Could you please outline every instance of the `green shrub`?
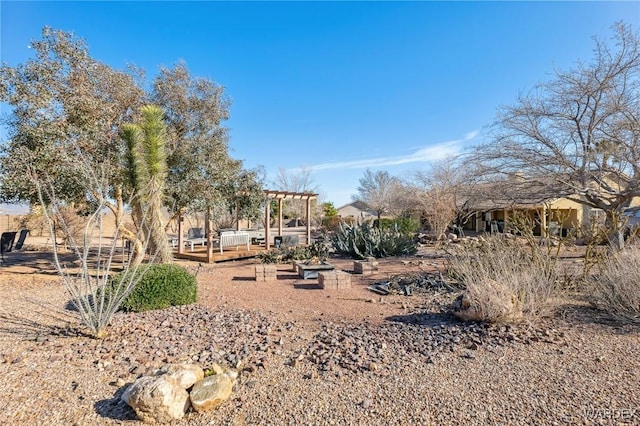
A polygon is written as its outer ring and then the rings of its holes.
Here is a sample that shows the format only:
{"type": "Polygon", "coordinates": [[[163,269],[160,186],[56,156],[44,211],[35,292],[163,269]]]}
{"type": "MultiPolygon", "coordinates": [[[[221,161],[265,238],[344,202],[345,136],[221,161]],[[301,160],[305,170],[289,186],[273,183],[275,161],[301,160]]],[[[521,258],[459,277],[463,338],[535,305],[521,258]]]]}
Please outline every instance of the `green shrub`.
{"type": "Polygon", "coordinates": [[[366,223],[359,226],[351,226],[343,222],[338,230],[330,237],[336,252],[347,255],[355,259],[363,259],[367,257],[374,257],[378,258],[390,256],[411,255],[417,253],[417,245],[413,238],[394,230],[381,230],[366,223]]]}
{"type": "Polygon", "coordinates": [[[400,217],[396,218],[381,218],[378,222],[378,218],[374,220],[374,227],[386,231],[391,231],[398,232],[403,235],[412,236],[418,232],[420,228],[420,224],[417,220],[407,217],[400,217]],[[377,224],[380,223],[380,226],[377,224]]]}
{"type": "Polygon", "coordinates": [[[263,264],[279,264],[286,263],[291,260],[289,248],[285,247],[280,247],[261,252],[257,256],[263,264]]]}
{"type": "MultiPolygon", "coordinates": [[[[183,267],[173,264],[153,264],[143,266],[138,269],[137,274],[142,274],[140,280],[133,291],[121,305],[121,309],[125,311],[139,312],[166,308],[172,306],[184,305],[194,303],[197,298],[197,285],[196,278],[183,267]]],[[[122,274],[114,276],[114,284],[125,277],[122,274]]]]}

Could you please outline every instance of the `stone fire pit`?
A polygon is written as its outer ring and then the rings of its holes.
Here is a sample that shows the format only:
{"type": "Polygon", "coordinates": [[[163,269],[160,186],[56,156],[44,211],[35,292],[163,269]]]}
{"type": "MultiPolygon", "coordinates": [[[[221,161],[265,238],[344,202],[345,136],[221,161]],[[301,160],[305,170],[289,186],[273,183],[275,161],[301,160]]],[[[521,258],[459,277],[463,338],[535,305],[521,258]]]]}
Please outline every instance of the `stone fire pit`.
{"type": "Polygon", "coordinates": [[[327,262],[311,263],[300,262],[296,262],[296,266],[298,275],[304,279],[309,279],[318,278],[318,273],[324,271],[330,271],[335,269],[333,265],[327,262]]]}

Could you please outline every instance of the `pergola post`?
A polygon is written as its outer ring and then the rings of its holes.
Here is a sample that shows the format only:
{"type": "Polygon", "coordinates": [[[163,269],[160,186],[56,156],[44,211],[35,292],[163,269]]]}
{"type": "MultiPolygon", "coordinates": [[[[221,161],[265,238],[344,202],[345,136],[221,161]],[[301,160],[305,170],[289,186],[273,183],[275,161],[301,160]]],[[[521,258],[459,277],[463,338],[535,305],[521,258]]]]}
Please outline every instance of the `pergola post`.
{"type": "Polygon", "coordinates": [[[240,203],[238,199],[236,202],[236,208],[235,212],[236,220],[236,230],[239,231],[240,231],[241,227],[240,226],[240,217],[239,213],[240,207],[240,203]]]}
{"type": "Polygon", "coordinates": [[[207,263],[211,263],[213,259],[213,240],[211,230],[210,222],[211,208],[207,205],[205,216],[205,232],[207,243],[207,263]]]}
{"type": "Polygon", "coordinates": [[[306,241],[307,245],[311,245],[311,230],[310,226],[311,208],[311,199],[307,197],[306,202],[306,241]]]}
{"type": "Polygon", "coordinates": [[[177,221],[178,219],[178,253],[181,254],[184,252],[184,246],[183,227],[184,217],[183,215],[179,215],[177,221]]]}
{"type": "Polygon", "coordinates": [[[282,212],[283,200],[282,198],[278,198],[278,235],[282,237],[282,216],[283,216],[282,212]]]}
{"type": "Polygon", "coordinates": [[[269,250],[270,246],[270,209],[271,201],[268,197],[267,200],[265,210],[265,246],[266,250],[269,250]]]}
{"type": "Polygon", "coordinates": [[[508,222],[509,220],[509,209],[505,209],[504,212],[504,218],[503,233],[507,233],[508,222]]]}

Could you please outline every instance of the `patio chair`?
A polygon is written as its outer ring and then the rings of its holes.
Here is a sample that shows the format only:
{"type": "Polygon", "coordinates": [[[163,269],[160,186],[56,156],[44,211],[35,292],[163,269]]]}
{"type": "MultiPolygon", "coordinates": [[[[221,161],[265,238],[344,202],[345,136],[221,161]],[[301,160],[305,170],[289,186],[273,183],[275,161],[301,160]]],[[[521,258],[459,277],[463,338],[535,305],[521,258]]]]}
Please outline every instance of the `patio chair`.
{"type": "Polygon", "coordinates": [[[203,228],[190,228],[187,233],[187,238],[185,242],[185,246],[190,246],[191,251],[194,251],[194,245],[197,244],[205,245],[207,241],[203,228]]]}
{"type": "Polygon", "coordinates": [[[0,256],[4,262],[4,252],[10,252],[13,248],[14,243],[17,232],[3,232],[0,236],[0,256]]]}
{"type": "Polygon", "coordinates": [[[187,232],[187,238],[188,240],[192,239],[196,239],[205,238],[204,228],[189,228],[187,232]]]}
{"type": "Polygon", "coordinates": [[[18,240],[15,244],[15,250],[21,250],[23,246],[27,236],[28,235],[30,231],[27,229],[22,229],[18,238],[18,240]]]}

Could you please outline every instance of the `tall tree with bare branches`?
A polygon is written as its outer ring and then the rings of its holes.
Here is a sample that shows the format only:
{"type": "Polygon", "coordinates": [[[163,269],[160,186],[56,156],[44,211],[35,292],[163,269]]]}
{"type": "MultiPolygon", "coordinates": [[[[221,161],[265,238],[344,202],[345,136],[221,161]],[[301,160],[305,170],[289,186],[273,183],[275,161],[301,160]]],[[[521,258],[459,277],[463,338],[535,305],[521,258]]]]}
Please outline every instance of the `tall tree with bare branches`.
{"type": "Polygon", "coordinates": [[[477,197],[476,178],[472,163],[460,156],[458,157],[449,157],[432,162],[427,169],[415,171],[409,179],[403,183],[402,197],[410,211],[419,211],[428,222],[433,231],[439,239],[444,236],[449,226],[453,224],[461,226],[467,221],[471,213],[470,209],[477,197]]]}
{"type": "Polygon", "coordinates": [[[619,22],[613,27],[614,33],[611,44],[595,37],[592,61],[586,62],[580,61],[566,71],[556,71],[553,79],[539,85],[533,90],[518,97],[516,103],[499,109],[496,122],[491,128],[491,141],[475,151],[475,157],[482,160],[488,174],[499,176],[523,176],[533,185],[561,194],[591,208],[600,209],[605,213],[611,244],[621,248],[623,244],[620,215],[634,197],[640,196],[640,42],[638,32],[628,25],[619,22]]]}
{"type": "MultiPolygon", "coordinates": [[[[296,170],[290,170],[280,167],[276,176],[274,183],[277,189],[290,192],[307,193],[317,193],[318,187],[312,176],[312,169],[306,166],[302,166],[296,170]]],[[[306,216],[306,203],[299,200],[283,200],[283,215],[293,215],[298,219],[306,216]]],[[[316,202],[312,209],[312,216],[315,217],[320,213],[317,208],[318,204],[316,202]]]]}
{"type": "Polygon", "coordinates": [[[359,185],[357,188],[357,194],[353,195],[354,201],[359,201],[363,202],[376,212],[379,224],[382,215],[395,212],[401,183],[397,177],[392,176],[386,171],[381,171],[373,172],[369,169],[366,169],[364,175],[359,181],[359,185]]]}

